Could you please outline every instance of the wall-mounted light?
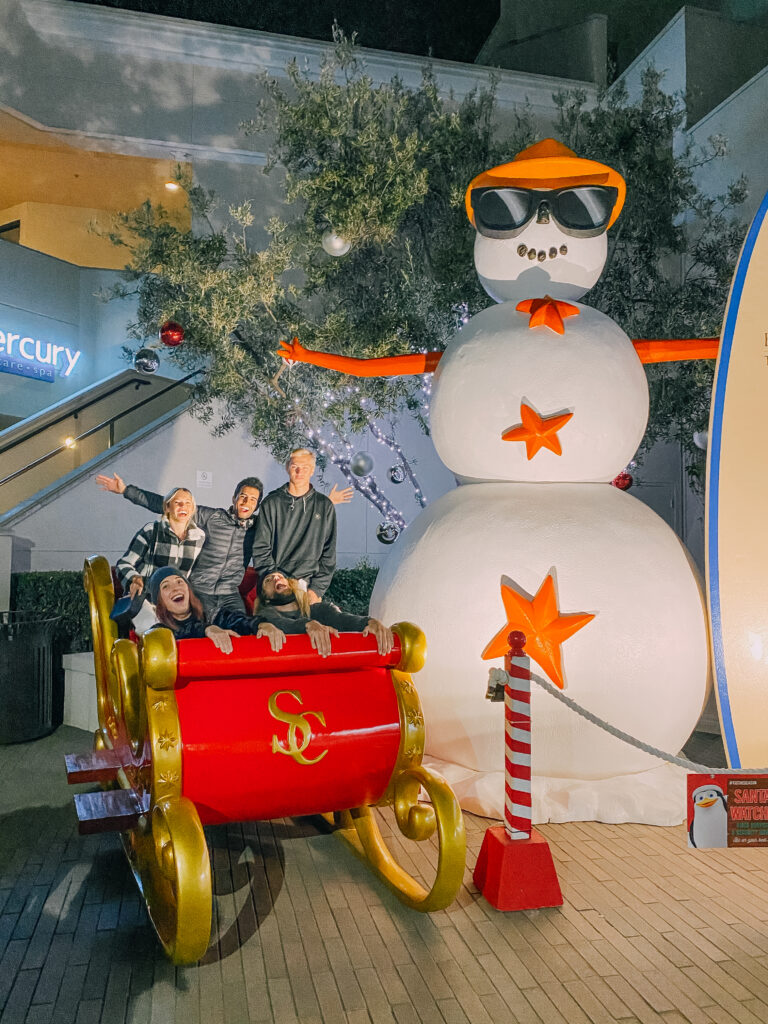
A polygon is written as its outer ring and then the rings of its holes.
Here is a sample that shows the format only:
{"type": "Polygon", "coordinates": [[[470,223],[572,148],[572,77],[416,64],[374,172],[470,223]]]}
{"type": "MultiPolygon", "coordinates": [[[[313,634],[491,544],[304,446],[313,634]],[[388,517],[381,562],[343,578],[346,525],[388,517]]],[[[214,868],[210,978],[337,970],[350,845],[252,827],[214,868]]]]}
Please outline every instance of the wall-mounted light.
{"type": "Polygon", "coordinates": [[[64,439],[63,443],[64,447],[71,449],[75,448],[77,443],[75,437],[69,436],[64,439]]]}
{"type": "Polygon", "coordinates": [[[169,180],[164,183],[164,186],[167,191],[175,193],[182,190],[182,186],[178,182],[169,180]]]}

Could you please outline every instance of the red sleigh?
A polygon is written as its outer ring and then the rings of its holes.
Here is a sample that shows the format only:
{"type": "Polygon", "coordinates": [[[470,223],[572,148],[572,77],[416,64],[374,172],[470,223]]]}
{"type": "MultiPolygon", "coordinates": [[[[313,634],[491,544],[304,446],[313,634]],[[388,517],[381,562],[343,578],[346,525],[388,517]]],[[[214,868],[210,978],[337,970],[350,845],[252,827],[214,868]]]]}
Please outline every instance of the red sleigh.
{"type": "Polygon", "coordinates": [[[240,638],[230,656],[220,653],[208,639],[177,642],[170,630],[156,629],[135,642],[120,639],[109,616],[115,596],[108,564],[100,555],[85,562],[85,584],[91,610],[99,721],[93,754],[67,756],[69,782],[110,782],[118,788],[75,796],[81,832],[122,831],[125,851],[163,947],[174,963],[192,963],[204,954],[210,939],[212,902],[210,860],[202,825],[319,813],[404,903],[420,911],[439,910],[453,901],[463,878],[465,840],[461,809],[446,782],[423,766],[424,723],[418,696],[409,674],[422,666],[425,654],[424,634],[409,622],[395,625],[395,647],[388,657],[378,655],[373,638],[349,633],[333,641],[334,653],[323,659],[312,650],[307,636],[291,636],[280,654],[271,652],[267,639],[240,638]],[[436,878],[428,891],[397,864],[385,844],[370,807],[393,804],[397,824],[407,839],[426,840],[438,829],[439,851],[436,878]],[[432,804],[418,802],[423,786],[432,804]]]}

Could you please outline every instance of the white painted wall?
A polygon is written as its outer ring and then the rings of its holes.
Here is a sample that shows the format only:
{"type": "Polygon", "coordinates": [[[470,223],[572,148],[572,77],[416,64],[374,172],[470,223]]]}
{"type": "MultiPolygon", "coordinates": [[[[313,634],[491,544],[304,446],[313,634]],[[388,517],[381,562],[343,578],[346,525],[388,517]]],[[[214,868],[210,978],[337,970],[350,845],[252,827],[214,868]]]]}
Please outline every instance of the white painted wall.
{"type": "MultiPolygon", "coordinates": [[[[73,133],[93,148],[199,162],[263,164],[264,140],[241,133],[240,122],[252,117],[259,94],[255,76],[262,71],[283,78],[287,62],[294,58],[316,71],[329,44],[249,30],[210,25],[59,0],[2,0],[0,41],[0,101],[25,117],[60,134],[73,133]]],[[[589,102],[595,98],[595,86],[546,76],[496,70],[498,107],[504,117],[526,104],[535,115],[550,118],[554,112],[553,91],[577,84],[586,90],[589,102]]],[[[423,58],[374,50],[364,50],[366,64],[374,83],[389,81],[396,73],[409,86],[421,81],[423,58]]],[[[446,61],[432,62],[441,89],[460,100],[489,76],[489,69],[446,61]]]]}
{"type": "Polygon", "coordinates": [[[698,183],[705,192],[716,195],[725,192],[729,183],[744,173],[749,181],[750,195],[739,213],[747,222],[753,217],[768,188],[768,164],[765,158],[765,145],[768,138],[768,67],[766,67],[694,126],[689,134],[695,144],[702,144],[713,135],[724,135],[728,141],[728,153],[725,159],[705,165],[697,172],[698,183]]]}
{"type": "Polygon", "coordinates": [[[685,8],[683,7],[665,27],[634,60],[619,77],[620,81],[626,84],[630,99],[637,99],[641,94],[641,80],[643,71],[651,64],[664,75],[663,89],[671,94],[684,94],[686,85],[685,38],[685,8]]]}

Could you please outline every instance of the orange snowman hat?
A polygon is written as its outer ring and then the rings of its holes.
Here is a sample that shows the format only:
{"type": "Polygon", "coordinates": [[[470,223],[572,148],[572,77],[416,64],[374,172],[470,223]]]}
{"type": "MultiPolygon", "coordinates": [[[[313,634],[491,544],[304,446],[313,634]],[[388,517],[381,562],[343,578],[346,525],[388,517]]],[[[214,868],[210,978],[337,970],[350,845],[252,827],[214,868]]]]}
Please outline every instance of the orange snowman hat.
{"type": "Polygon", "coordinates": [[[478,175],[470,182],[465,195],[465,206],[470,223],[475,224],[471,200],[472,189],[488,187],[560,188],[587,184],[612,186],[618,190],[618,196],[607,227],[611,227],[621,212],[626,194],[626,185],[623,177],[611,167],[593,160],[579,157],[569,148],[552,138],[547,138],[519,152],[512,161],[487,170],[478,175]]]}

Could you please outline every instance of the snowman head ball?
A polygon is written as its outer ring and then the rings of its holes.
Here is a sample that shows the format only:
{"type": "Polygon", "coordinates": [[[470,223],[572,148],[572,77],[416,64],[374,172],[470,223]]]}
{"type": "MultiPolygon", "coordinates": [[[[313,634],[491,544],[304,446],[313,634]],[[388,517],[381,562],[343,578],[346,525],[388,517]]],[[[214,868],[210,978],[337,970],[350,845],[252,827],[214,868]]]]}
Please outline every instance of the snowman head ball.
{"type": "Polygon", "coordinates": [[[482,286],[497,303],[545,295],[566,300],[578,299],[598,281],[607,257],[607,230],[615,221],[623,206],[626,189],[623,177],[607,165],[581,157],[554,139],[545,139],[519,153],[512,161],[476,175],[468,187],[465,199],[467,214],[477,233],[474,252],[475,266],[482,286]]]}

